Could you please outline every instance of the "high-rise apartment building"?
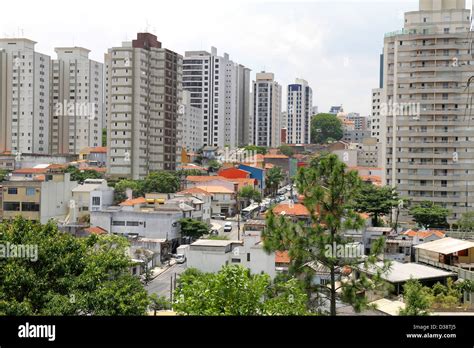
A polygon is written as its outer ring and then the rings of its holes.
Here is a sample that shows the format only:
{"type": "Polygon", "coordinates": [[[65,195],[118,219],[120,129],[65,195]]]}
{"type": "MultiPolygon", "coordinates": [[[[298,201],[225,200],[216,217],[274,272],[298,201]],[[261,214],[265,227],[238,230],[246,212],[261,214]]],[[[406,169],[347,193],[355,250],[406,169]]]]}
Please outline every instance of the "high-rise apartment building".
{"type": "Polygon", "coordinates": [[[178,134],[179,126],[178,109],[181,104],[182,80],[182,56],[170,50],[163,48],[155,35],[148,33],[139,33],[136,40],[129,42],[124,42],[121,47],[110,48],[105,56],[106,66],[108,70],[106,74],[107,94],[107,109],[108,173],[116,177],[143,178],[150,172],[156,170],[176,170],[176,165],[179,160],[176,155],[180,152],[178,134]]]}
{"type": "Polygon", "coordinates": [[[309,87],[308,82],[302,79],[296,79],[295,84],[288,85],[287,106],[287,144],[308,144],[311,142],[310,135],[310,123],[312,115],[312,89],[309,87]]]}
{"type": "Polygon", "coordinates": [[[5,38],[0,40],[0,152],[10,151],[17,154],[24,153],[47,154],[49,149],[50,90],[50,57],[34,51],[35,42],[24,38],[5,38]]]}
{"type": "Polygon", "coordinates": [[[67,47],[63,48],[56,48],[57,59],[52,61],[51,99],[52,97],[50,127],[50,153],[57,154],[78,154],[83,148],[101,146],[102,141],[103,115],[104,111],[103,72],[103,64],[89,59],[89,50],[79,47],[67,47]]]}
{"type": "Polygon", "coordinates": [[[472,54],[471,11],[465,8],[465,0],[420,0],[419,11],[406,12],[404,30],[386,34],[384,42],[384,81],[381,114],[381,137],[383,142],[384,178],[386,184],[396,187],[401,195],[410,198],[413,205],[423,201],[435,202],[451,210],[450,222],[456,220],[464,213],[471,210],[474,203],[474,124],[471,98],[474,86],[468,86],[468,80],[473,74],[472,54]]]}
{"type": "Polygon", "coordinates": [[[272,147],[277,147],[281,145],[281,130],[282,126],[281,119],[282,87],[274,79],[274,73],[261,72],[256,74],[256,79],[253,83],[253,108],[252,140],[252,144],[259,146],[272,147]]]}
{"type": "Polygon", "coordinates": [[[196,107],[191,105],[190,98],[190,91],[183,91],[182,105],[179,109],[179,115],[182,120],[182,146],[188,151],[196,152],[203,147],[202,128],[203,128],[202,124],[203,120],[202,115],[202,109],[196,107]]]}
{"type": "Polygon", "coordinates": [[[381,142],[380,131],[381,133],[380,126],[381,126],[380,119],[381,118],[380,114],[380,110],[382,94],[383,90],[381,88],[377,88],[372,90],[372,108],[370,118],[370,128],[372,137],[377,139],[377,142],[380,143],[381,142]]]}
{"type": "Polygon", "coordinates": [[[227,52],[222,56],[218,56],[216,47],[212,47],[211,52],[203,51],[187,51],[183,60],[183,89],[191,92],[191,106],[202,109],[203,119],[203,145],[224,147],[226,145],[233,147],[247,144],[249,136],[249,119],[250,69],[231,61],[227,52]]]}

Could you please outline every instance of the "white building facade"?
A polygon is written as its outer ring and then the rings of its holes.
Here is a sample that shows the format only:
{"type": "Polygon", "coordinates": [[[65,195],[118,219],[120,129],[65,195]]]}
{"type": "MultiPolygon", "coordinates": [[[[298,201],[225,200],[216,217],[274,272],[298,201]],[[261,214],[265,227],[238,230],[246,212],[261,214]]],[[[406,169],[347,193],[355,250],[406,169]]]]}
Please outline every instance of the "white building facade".
{"type": "Polygon", "coordinates": [[[311,144],[310,131],[310,125],[312,114],[312,89],[309,87],[308,82],[302,79],[296,79],[295,84],[288,85],[287,104],[287,144],[311,144]]]}

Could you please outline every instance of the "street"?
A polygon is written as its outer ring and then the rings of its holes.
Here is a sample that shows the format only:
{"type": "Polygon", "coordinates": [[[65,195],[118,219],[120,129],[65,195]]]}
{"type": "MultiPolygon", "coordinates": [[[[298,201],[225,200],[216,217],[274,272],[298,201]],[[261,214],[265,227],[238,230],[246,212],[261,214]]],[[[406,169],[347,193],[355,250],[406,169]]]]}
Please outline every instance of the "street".
{"type": "Polygon", "coordinates": [[[149,294],[155,293],[159,296],[163,296],[169,299],[170,295],[171,277],[176,273],[177,277],[186,270],[186,263],[182,264],[176,264],[172,266],[168,269],[162,273],[148,284],[145,288],[149,294]]]}
{"type": "MultiPolygon", "coordinates": [[[[219,231],[219,236],[223,236],[228,238],[230,240],[239,240],[238,235],[238,227],[237,229],[238,224],[237,221],[229,220],[216,220],[212,219],[211,221],[211,225],[219,231]],[[230,232],[224,232],[224,225],[229,221],[232,225],[232,231],[230,232]]],[[[240,221],[241,231],[244,223],[243,220],[240,221]]]]}

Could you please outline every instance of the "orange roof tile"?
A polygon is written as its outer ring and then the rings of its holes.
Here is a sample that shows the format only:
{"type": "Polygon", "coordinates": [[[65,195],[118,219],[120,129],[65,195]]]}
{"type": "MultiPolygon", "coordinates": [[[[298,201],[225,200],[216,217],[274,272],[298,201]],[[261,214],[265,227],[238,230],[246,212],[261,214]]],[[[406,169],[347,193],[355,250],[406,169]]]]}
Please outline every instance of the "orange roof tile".
{"type": "Polygon", "coordinates": [[[208,196],[212,195],[208,192],[198,187],[193,187],[182,191],[178,192],[178,194],[202,194],[208,196]]]}
{"type": "Polygon", "coordinates": [[[268,154],[270,155],[265,155],[264,158],[267,159],[267,158],[270,159],[288,159],[289,157],[285,155],[277,154],[268,154]]]}
{"type": "Polygon", "coordinates": [[[214,180],[223,180],[227,181],[227,179],[223,177],[219,176],[187,176],[186,179],[187,181],[198,182],[206,182],[214,180]]]}
{"type": "Polygon", "coordinates": [[[94,147],[89,149],[90,153],[107,153],[107,147],[94,147]]]}
{"type": "Polygon", "coordinates": [[[107,231],[99,227],[90,227],[84,230],[90,234],[100,235],[107,234],[107,231]]]}
{"type": "Polygon", "coordinates": [[[119,204],[121,206],[132,206],[145,203],[147,202],[145,198],[144,197],[140,197],[135,199],[130,199],[126,200],[119,204]]]}
{"type": "Polygon", "coordinates": [[[276,251],[275,254],[275,263],[284,263],[289,264],[291,260],[290,259],[288,252],[289,251],[276,251]]]}
{"type": "Polygon", "coordinates": [[[43,174],[48,173],[49,169],[50,168],[23,168],[12,171],[15,174],[43,174]]]}
{"type": "Polygon", "coordinates": [[[426,238],[432,236],[433,234],[440,238],[444,238],[445,237],[445,233],[443,231],[437,230],[429,230],[421,231],[409,230],[403,233],[403,234],[410,237],[426,238]]]}
{"type": "Polygon", "coordinates": [[[273,209],[273,213],[277,215],[283,213],[281,212],[285,212],[285,215],[292,216],[310,216],[310,213],[306,207],[302,204],[298,203],[294,203],[292,208],[289,207],[291,206],[287,203],[280,203],[273,209]]]}
{"type": "Polygon", "coordinates": [[[224,193],[228,194],[230,193],[234,193],[234,191],[222,186],[214,185],[205,185],[207,186],[202,185],[197,187],[200,188],[208,192],[209,193],[224,193]]]}

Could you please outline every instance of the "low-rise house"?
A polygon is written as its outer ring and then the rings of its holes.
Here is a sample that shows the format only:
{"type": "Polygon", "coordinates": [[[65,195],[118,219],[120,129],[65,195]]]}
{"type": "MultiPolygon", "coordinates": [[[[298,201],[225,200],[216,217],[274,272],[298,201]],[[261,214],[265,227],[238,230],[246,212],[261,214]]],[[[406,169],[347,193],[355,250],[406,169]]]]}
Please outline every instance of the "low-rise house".
{"type": "Polygon", "coordinates": [[[279,154],[267,154],[269,155],[264,155],[264,161],[265,165],[270,164],[274,166],[280,167],[282,171],[285,176],[285,181],[281,184],[287,184],[290,177],[290,159],[288,156],[279,154]]]}
{"type": "MultiPolygon", "coordinates": [[[[86,179],[83,184],[72,189],[72,200],[75,202],[74,206],[76,210],[76,218],[80,220],[86,216],[89,216],[91,211],[98,211],[113,204],[114,189],[108,186],[107,181],[103,179],[86,179]]],[[[76,221],[76,219],[72,219],[72,221],[76,221]]]]}
{"type": "Polygon", "coordinates": [[[276,276],[275,263],[275,253],[267,254],[263,249],[263,244],[259,235],[245,235],[242,241],[220,240],[208,240],[202,239],[195,242],[190,245],[188,253],[187,266],[191,268],[195,268],[203,272],[214,273],[218,272],[224,265],[241,265],[250,269],[252,273],[257,274],[264,273],[269,275],[272,279],[276,276]]]}
{"type": "Polygon", "coordinates": [[[198,187],[194,187],[192,188],[186,189],[175,194],[175,197],[194,197],[198,199],[203,202],[202,209],[202,221],[209,224],[210,223],[211,215],[212,198],[212,194],[198,187]]]}
{"type": "Polygon", "coordinates": [[[211,202],[211,211],[212,215],[217,214],[223,214],[227,216],[231,216],[235,215],[237,207],[236,204],[237,204],[235,191],[223,186],[218,185],[214,185],[200,184],[197,188],[201,189],[207,192],[212,195],[211,202]]]}
{"type": "Polygon", "coordinates": [[[70,180],[70,173],[63,173],[60,169],[45,167],[47,168],[25,168],[14,171],[7,181],[2,181],[2,200],[0,203],[2,206],[2,219],[12,219],[17,216],[21,216],[26,219],[38,221],[43,224],[52,219],[58,221],[66,219],[70,209],[70,203],[72,196],[72,190],[79,183],[70,180]]]}
{"type": "Polygon", "coordinates": [[[390,227],[367,227],[363,232],[362,242],[363,242],[366,256],[369,254],[373,243],[377,240],[383,237],[387,240],[390,237],[395,237],[396,235],[395,231],[390,227]]]}
{"type": "Polygon", "coordinates": [[[433,241],[444,238],[446,235],[444,231],[436,230],[413,230],[411,229],[404,232],[397,238],[407,240],[411,240],[413,245],[416,245],[433,241]]]}
{"type": "MultiPolygon", "coordinates": [[[[381,278],[393,286],[392,291],[397,295],[403,292],[403,285],[411,279],[415,279],[424,285],[431,287],[438,282],[446,284],[447,278],[457,278],[457,274],[453,272],[449,272],[432,267],[416,263],[402,263],[392,260],[390,269],[385,273],[381,273],[381,278]]],[[[374,265],[370,265],[366,267],[362,264],[358,267],[354,268],[354,275],[357,279],[362,272],[370,276],[375,275],[384,266],[383,262],[379,262],[374,265]]],[[[372,293],[369,297],[375,296],[372,293]]]]}
{"type": "Polygon", "coordinates": [[[311,217],[310,213],[306,207],[302,204],[298,203],[289,203],[281,203],[273,208],[273,213],[278,216],[279,215],[284,216],[290,219],[294,222],[303,222],[306,224],[311,224],[311,217]]]}
{"type": "Polygon", "coordinates": [[[411,240],[391,239],[386,239],[385,242],[384,255],[384,259],[393,261],[397,261],[403,263],[411,262],[413,253],[413,243],[411,240]]]}
{"type": "Polygon", "coordinates": [[[260,191],[260,192],[264,192],[265,188],[265,169],[263,168],[253,166],[249,165],[241,164],[240,163],[239,168],[240,169],[249,173],[250,173],[250,178],[258,180],[257,181],[257,185],[260,191]]]}
{"type": "Polygon", "coordinates": [[[474,242],[447,237],[430,242],[421,244],[415,246],[416,252],[416,261],[422,263],[433,265],[437,267],[448,269],[461,268],[469,271],[470,276],[474,281],[474,253],[474,242]]]}

